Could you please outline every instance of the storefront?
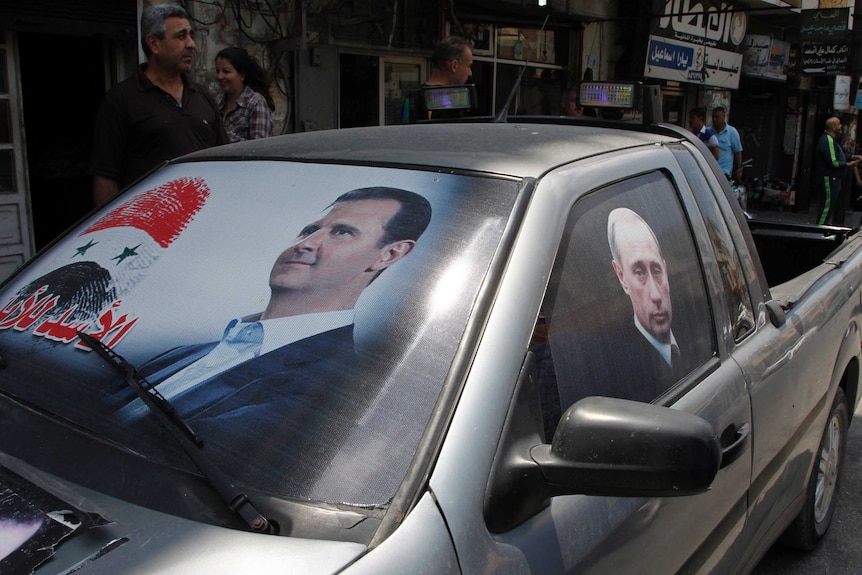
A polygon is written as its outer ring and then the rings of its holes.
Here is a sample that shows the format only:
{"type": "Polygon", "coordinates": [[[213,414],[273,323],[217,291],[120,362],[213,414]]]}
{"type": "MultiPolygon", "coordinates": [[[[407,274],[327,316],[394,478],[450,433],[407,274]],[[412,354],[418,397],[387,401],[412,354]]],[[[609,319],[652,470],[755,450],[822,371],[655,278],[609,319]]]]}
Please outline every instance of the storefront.
{"type": "MultiPolygon", "coordinates": [[[[739,131],[743,147],[743,161],[747,161],[744,178],[783,187],[794,192],[783,195],[784,201],[793,201],[806,207],[809,201],[807,188],[800,190],[800,179],[808,176],[810,147],[806,141],[810,138],[811,114],[819,115],[809,109],[811,80],[801,68],[800,30],[805,22],[801,15],[801,2],[777,2],[770,0],[727,0],[709,3],[680,0],[662,0],[654,4],[658,17],[651,22],[644,72],[645,81],[657,80],[662,83],[663,106],[666,121],[686,126],[687,111],[694,107],[705,108],[709,126],[713,109],[720,106],[727,110],[727,121],[739,131]]],[[[838,47],[824,46],[815,49],[833,56],[838,47]]]]}
{"type": "Polygon", "coordinates": [[[136,56],[136,3],[99,0],[77,3],[66,0],[6,0],[0,4],[0,279],[4,278],[27,258],[91,209],[91,181],[86,172],[96,107],[108,85],[129,74],[136,56]]]}
{"type": "MultiPolygon", "coordinates": [[[[560,96],[570,77],[570,47],[577,37],[577,30],[543,28],[539,25],[510,26],[486,22],[460,22],[464,29],[482,31],[479,37],[472,37],[474,59],[471,82],[476,85],[479,105],[475,115],[495,115],[502,109],[519,76],[522,82],[510,109],[511,114],[551,115],[560,113],[560,96]]],[[[407,55],[402,52],[374,53],[370,50],[359,50],[341,47],[338,54],[339,78],[338,127],[397,124],[402,121],[403,98],[430,75],[430,51],[426,50],[420,55],[407,55]]],[[[447,32],[453,33],[450,23],[447,32]]]]}
{"type": "Polygon", "coordinates": [[[732,2],[704,3],[691,3],[686,0],[669,0],[655,3],[656,16],[651,21],[644,68],[644,78],[662,81],[663,107],[666,121],[686,126],[688,110],[694,107],[707,107],[707,114],[718,105],[729,107],[730,91],[738,89],[742,71],[743,60],[741,49],[748,25],[748,13],[737,9],[732,2]]]}

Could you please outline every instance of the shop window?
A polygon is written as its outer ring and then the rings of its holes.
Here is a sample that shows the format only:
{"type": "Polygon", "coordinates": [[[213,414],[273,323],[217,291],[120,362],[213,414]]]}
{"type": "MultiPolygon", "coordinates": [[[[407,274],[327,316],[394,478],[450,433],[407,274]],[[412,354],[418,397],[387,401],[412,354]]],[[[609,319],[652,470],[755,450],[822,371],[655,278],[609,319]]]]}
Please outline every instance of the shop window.
{"type": "Polygon", "coordinates": [[[544,30],[533,28],[522,28],[502,27],[497,30],[497,57],[503,59],[533,62],[539,64],[552,65],[556,64],[555,39],[554,31],[544,30]]]}
{"type": "Polygon", "coordinates": [[[388,125],[402,123],[403,118],[404,98],[414,89],[419,87],[425,81],[424,61],[420,59],[411,59],[407,60],[384,58],[383,63],[384,74],[383,85],[384,119],[384,124],[388,125]]]}

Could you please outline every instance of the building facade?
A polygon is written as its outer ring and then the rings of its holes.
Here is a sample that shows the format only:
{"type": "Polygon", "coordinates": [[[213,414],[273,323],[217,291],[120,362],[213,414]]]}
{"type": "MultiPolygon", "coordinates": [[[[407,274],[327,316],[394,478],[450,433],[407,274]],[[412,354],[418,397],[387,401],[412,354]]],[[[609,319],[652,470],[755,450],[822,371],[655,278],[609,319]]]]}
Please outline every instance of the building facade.
{"type": "MultiPolygon", "coordinates": [[[[448,33],[469,36],[474,46],[473,78],[479,98],[479,115],[497,114],[521,78],[510,113],[558,115],[564,88],[583,79],[640,81],[661,86],[664,120],[685,126],[689,108],[726,106],[730,122],[743,134],[744,158],[753,160],[749,173],[781,179],[796,187],[795,206],[807,206],[813,144],[827,115],[839,112],[854,129],[856,108],[837,109],[834,97],[839,76],[859,79],[849,24],[855,11],[854,0],[459,0],[290,0],[209,2],[185,0],[196,29],[197,54],[193,68],[194,78],[216,93],[214,55],[225,46],[243,46],[259,59],[273,76],[275,133],[283,133],[399,123],[404,93],[427,78],[433,42],[448,33]]],[[[130,74],[141,57],[137,23],[141,8],[157,0],[5,0],[0,7],[0,241],[0,276],[4,276],[92,208],[87,164],[96,109],[104,91],[130,74]]]]}

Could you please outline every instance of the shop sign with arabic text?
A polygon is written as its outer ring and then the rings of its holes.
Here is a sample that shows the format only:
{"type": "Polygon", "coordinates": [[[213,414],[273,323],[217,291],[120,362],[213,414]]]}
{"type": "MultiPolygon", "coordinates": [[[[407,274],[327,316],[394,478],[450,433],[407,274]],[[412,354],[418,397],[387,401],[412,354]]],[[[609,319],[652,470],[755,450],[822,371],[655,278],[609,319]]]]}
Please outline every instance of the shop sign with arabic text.
{"type": "Polygon", "coordinates": [[[849,59],[849,47],[846,43],[822,42],[811,42],[803,44],[802,51],[802,72],[806,74],[823,74],[846,71],[849,59]]]}
{"type": "Polygon", "coordinates": [[[848,8],[836,8],[833,9],[802,10],[801,17],[800,35],[804,41],[813,40],[838,41],[846,40],[848,36],[850,12],[848,8]]]}
{"type": "Polygon", "coordinates": [[[738,88],[740,74],[743,63],[742,47],[747,27],[747,13],[734,10],[733,3],[724,1],[717,2],[692,0],[657,0],[656,11],[660,16],[653,19],[644,74],[648,77],[726,88],[738,88]]]}
{"type": "Polygon", "coordinates": [[[738,52],[746,34],[748,17],[747,12],[734,10],[733,2],[722,1],[718,2],[710,0],[656,0],[656,10],[661,16],[653,19],[651,34],[681,42],[701,45],[712,48],[738,52]]]}

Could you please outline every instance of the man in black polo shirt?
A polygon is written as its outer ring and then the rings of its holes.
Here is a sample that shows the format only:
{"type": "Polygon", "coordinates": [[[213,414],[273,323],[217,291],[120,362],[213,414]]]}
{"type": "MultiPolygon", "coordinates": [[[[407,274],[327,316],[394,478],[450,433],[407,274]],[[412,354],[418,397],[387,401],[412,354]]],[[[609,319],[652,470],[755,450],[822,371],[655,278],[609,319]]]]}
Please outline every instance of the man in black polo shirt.
{"type": "Polygon", "coordinates": [[[141,16],[141,43],[148,62],[140,66],[135,76],[124,81],[108,91],[99,108],[95,126],[94,145],[89,170],[93,177],[93,198],[97,206],[111,197],[119,190],[164,161],[195,151],[227,142],[215,102],[203,86],[190,81],[187,76],[196,47],[188,15],[182,7],[164,4],[147,7],[141,16]]]}

